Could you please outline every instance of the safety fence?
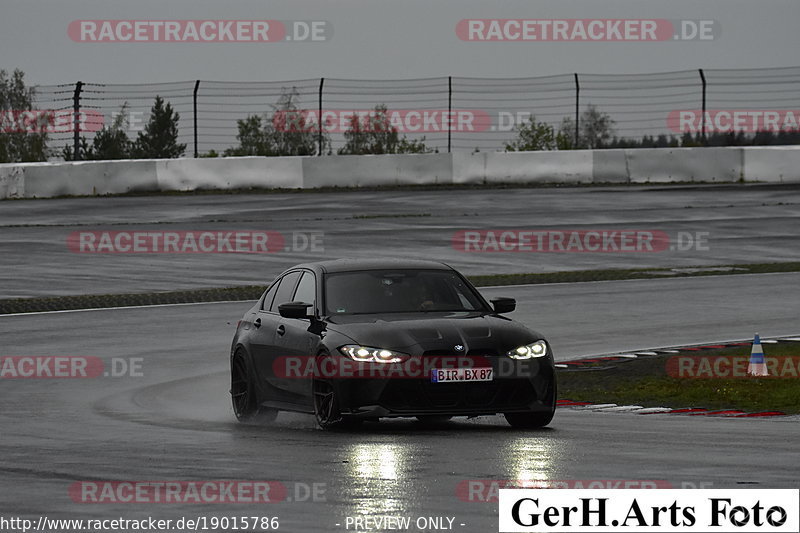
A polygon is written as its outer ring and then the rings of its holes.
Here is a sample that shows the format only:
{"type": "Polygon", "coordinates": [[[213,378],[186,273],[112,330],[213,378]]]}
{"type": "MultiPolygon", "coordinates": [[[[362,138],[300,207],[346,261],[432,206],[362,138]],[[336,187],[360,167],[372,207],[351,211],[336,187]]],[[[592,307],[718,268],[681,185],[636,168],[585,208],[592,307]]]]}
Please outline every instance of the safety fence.
{"type": "Polygon", "coordinates": [[[238,121],[254,115],[262,117],[262,124],[288,133],[305,134],[311,146],[303,155],[335,154],[345,147],[353,116],[372,117],[376,106],[386,106],[386,120],[408,141],[422,141],[427,149],[435,152],[504,150],[506,143],[517,138],[517,129],[535,115],[535,121],[548,124],[581,147],[633,147],[644,138],[652,137],[652,146],[677,146],[681,140],[693,139],[702,144],[712,136],[734,134],[754,136],[760,132],[769,132],[775,139],[760,144],[790,144],[776,140],[782,135],[797,134],[800,115],[800,67],[764,69],[703,69],[662,73],[617,75],[575,74],[519,78],[483,78],[449,77],[380,81],[323,78],[272,82],[193,81],[141,84],[76,83],[35,87],[35,107],[55,111],[58,119],[49,136],[48,145],[53,154],[76,143],[82,135],[90,140],[101,127],[112,125],[114,118],[124,111],[129,138],[134,138],[147,122],[155,97],[160,96],[179,113],[178,142],[186,145],[186,155],[221,154],[238,145],[238,121]],[[589,140],[581,146],[580,138],[585,135],[589,140]],[[590,145],[599,138],[602,145],[590,145]]]}

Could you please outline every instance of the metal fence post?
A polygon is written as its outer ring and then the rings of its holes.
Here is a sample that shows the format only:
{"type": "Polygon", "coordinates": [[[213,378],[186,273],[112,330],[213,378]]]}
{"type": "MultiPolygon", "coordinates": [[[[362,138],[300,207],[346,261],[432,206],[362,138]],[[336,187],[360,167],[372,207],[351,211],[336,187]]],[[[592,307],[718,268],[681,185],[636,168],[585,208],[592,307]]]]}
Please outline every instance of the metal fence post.
{"type": "Polygon", "coordinates": [[[194,158],[199,158],[198,143],[198,124],[197,109],[198,93],[200,84],[200,80],[196,80],[193,93],[193,124],[194,132],[193,131],[194,138],[194,158]]]}
{"type": "Polygon", "coordinates": [[[323,156],[323,141],[324,137],[323,124],[323,108],[322,110],[323,102],[323,90],[325,77],[321,77],[320,81],[318,99],[318,119],[317,117],[318,125],[318,156],[323,156]]]}
{"type": "Polygon", "coordinates": [[[448,76],[448,133],[447,152],[450,153],[451,151],[451,142],[452,122],[453,118],[452,113],[452,76],[448,76]]]}
{"type": "Polygon", "coordinates": [[[580,87],[578,73],[574,73],[574,77],[576,93],[575,108],[575,121],[574,144],[574,149],[579,149],[579,140],[580,102],[580,87]]]}
{"type": "Polygon", "coordinates": [[[78,161],[82,159],[80,151],[80,97],[84,83],[79,80],[76,84],[73,96],[73,160],[78,161]]]}
{"type": "Polygon", "coordinates": [[[706,106],[707,84],[705,76],[703,69],[698,69],[699,73],[702,83],[702,109],[701,130],[701,134],[703,145],[707,147],[706,126],[706,106]]]}

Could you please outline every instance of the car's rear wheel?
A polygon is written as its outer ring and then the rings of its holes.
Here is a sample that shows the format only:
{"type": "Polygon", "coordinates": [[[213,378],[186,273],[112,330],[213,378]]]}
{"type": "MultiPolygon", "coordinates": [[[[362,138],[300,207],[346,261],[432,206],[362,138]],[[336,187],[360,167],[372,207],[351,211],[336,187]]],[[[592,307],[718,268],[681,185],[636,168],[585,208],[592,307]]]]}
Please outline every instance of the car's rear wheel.
{"type": "MultiPolygon", "coordinates": [[[[321,429],[342,429],[354,426],[361,422],[361,420],[345,416],[341,413],[339,401],[334,384],[331,378],[322,376],[315,376],[312,381],[312,389],[314,412],[317,423],[321,429]]],[[[316,368],[319,369],[332,368],[332,365],[325,365],[324,360],[329,357],[326,353],[318,356],[316,368]]]]}
{"type": "Polygon", "coordinates": [[[244,422],[268,422],[274,420],[277,415],[277,410],[259,407],[254,385],[248,369],[245,353],[239,348],[231,359],[231,386],[230,391],[233,409],[237,420],[244,422]]]}

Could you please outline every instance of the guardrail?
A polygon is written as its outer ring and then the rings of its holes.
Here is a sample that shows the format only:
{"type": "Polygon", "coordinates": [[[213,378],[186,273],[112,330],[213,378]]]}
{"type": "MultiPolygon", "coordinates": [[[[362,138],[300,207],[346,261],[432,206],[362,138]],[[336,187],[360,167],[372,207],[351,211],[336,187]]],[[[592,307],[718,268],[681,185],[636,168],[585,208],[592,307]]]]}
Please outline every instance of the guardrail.
{"type": "Polygon", "coordinates": [[[499,152],[434,154],[309,157],[255,157],[200,159],[133,160],[85,162],[2,164],[0,168],[0,198],[45,198],[66,195],[101,195],[145,191],[188,191],[200,189],[350,187],[430,184],[509,183],[567,183],[571,184],[700,182],[727,183],[742,181],[783,183],[800,182],[800,146],[780,147],[744,147],[557,151],[539,152],[499,152]]]}

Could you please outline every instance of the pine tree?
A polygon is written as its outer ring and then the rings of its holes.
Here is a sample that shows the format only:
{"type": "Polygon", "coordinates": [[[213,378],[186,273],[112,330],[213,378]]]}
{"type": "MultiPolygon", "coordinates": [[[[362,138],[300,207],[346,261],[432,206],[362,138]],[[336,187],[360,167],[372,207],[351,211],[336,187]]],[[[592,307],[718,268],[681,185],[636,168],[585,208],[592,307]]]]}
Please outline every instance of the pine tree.
{"type": "Polygon", "coordinates": [[[133,158],[146,159],[173,158],[181,157],[185,153],[186,145],[177,143],[179,114],[173,110],[171,104],[165,102],[160,96],[156,96],[155,102],[151,110],[149,120],[143,131],[139,132],[132,149],[133,158]]]}

